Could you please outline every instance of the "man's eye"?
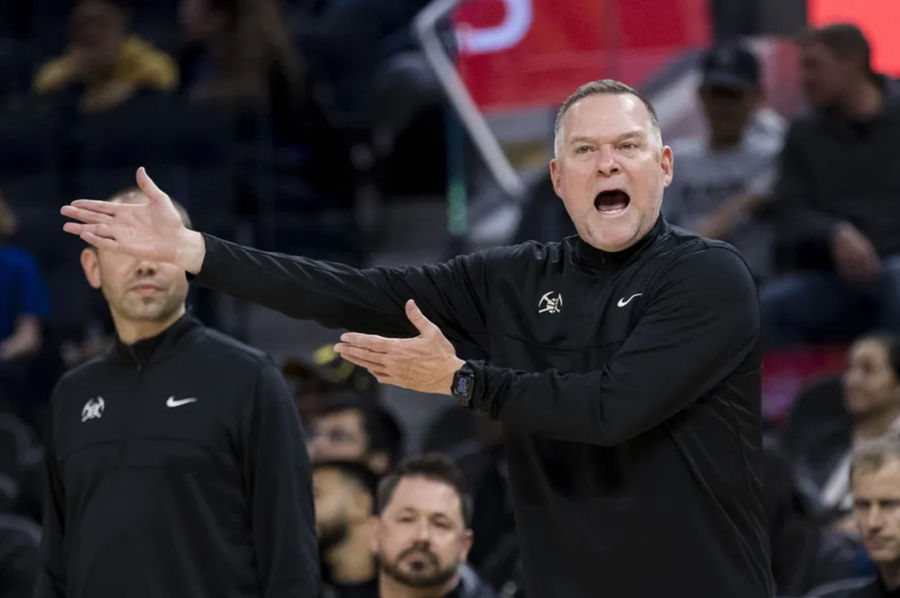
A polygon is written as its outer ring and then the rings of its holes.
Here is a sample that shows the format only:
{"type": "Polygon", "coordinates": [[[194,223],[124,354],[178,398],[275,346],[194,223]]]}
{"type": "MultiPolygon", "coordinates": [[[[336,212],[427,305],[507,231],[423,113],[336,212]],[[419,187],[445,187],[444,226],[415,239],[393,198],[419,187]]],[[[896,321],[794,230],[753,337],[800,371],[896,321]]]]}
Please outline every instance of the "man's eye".
{"type": "Polygon", "coordinates": [[[588,152],[591,151],[592,147],[584,145],[585,146],[579,146],[575,149],[576,154],[583,154],[588,152]]]}
{"type": "Polygon", "coordinates": [[[636,149],[640,146],[635,142],[625,142],[620,145],[621,149],[629,150],[636,149]]]}

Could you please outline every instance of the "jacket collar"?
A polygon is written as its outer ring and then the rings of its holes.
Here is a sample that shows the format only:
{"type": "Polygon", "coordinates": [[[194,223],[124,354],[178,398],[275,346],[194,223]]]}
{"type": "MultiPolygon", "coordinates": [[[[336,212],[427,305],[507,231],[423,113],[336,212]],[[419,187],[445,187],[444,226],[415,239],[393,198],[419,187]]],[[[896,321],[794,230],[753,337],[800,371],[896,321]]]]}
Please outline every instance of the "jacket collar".
{"type": "Polygon", "coordinates": [[[177,348],[193,339],[204,327],[201,322],[189,314],[186,313],[158,335],[138,341],[130,345],[124,343],[117,338],[111,352],[118,358],[129,365],[140,367],[154,361],[162,359],[174,352],[177,348]]]}
{"type": "Polygon", "coordinates": [[[629,263],[640,254],[658,238],[668,232],[669,228],[661,213],[656,222],[647,234],[630,247],[618,252],[609,252],[593,247],[579,237],[569,237],[575,240],[575,259],[579,264],[588,269],[606,269],[618,267],[629,263]]]}

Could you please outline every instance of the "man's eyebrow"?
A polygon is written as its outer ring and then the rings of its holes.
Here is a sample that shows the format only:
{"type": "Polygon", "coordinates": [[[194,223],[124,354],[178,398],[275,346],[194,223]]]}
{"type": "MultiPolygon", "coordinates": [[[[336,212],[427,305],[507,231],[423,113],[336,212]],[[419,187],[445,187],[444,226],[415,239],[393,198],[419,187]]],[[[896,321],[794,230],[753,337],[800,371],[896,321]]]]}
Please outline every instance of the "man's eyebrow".
{"type": "Polygon", "coordinates": [[[643,139],[646,138],[646,133],[641,129],[635,129],[619,135],[620,136],[616,137],[616,141],[622,141],[626,139],[633,138],[639,138],[643,139]]]}

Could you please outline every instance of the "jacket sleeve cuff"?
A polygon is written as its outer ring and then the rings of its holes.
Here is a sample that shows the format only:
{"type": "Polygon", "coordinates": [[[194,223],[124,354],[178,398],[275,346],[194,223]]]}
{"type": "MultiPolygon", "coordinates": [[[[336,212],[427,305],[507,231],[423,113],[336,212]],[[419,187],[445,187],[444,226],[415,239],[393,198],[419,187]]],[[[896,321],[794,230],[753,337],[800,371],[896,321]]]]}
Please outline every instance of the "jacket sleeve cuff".
{"type": "Polygon", "coordinates": [[[488,374],[486,363],[482,360],[468,360],[467,363],[471,366],[475,373],[474,380],[474,386],[470,406],[472,410],[482,413],[493,419],[497,418],[496,408],[493,401],[489,398],[487,391],[486,377],[488,374]]]}
{"type": "Polygon", "coordinates": [[[209,286],[218,277],[218,273],[221,269],[219,264],[223,246],[225,242],[217,237],[205,233],[201,233],[204,239],[205,247],[205,253],[200,271],[196,274],[186,273],[188,281],[203,286],[209,286]]]}

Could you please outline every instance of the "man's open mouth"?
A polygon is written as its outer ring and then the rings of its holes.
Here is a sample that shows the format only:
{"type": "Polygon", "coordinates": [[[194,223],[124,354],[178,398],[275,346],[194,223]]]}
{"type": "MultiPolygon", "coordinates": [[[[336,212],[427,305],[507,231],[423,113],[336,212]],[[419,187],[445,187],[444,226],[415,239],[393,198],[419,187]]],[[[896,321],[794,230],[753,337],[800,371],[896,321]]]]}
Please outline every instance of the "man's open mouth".
{"type": "Polygon", "coordinates": [[[628,194],[621,190],[616,189],[600,192],[595,198],[594,205],[597,210],[602,213],[612,213],[621,211],[627,208],[630,202],[630,198],[628,194]]]}

